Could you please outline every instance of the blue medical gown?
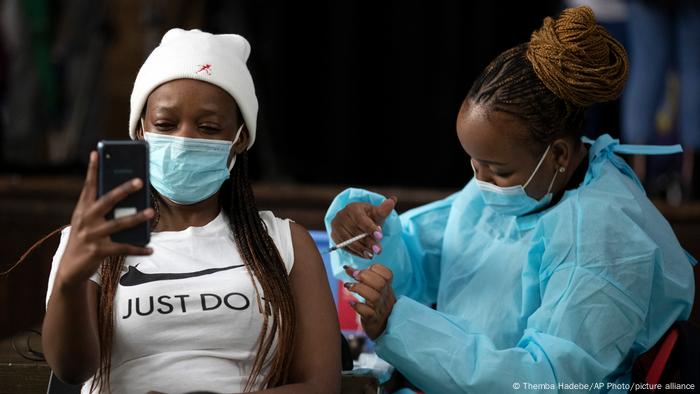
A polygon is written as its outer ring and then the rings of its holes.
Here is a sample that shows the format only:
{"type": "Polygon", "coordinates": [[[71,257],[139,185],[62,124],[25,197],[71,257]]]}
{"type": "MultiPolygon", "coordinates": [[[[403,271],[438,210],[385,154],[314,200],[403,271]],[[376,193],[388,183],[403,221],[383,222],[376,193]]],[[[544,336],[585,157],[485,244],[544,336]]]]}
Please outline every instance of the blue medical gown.
{"type": "MultiPolygon", "coordinates": [[[[694,294],[693,259],[680,246],[670,226],[646,196],[634,173],[615,152],[621,147],[607,135],[597,140],[590,149],[589,166],[582,185],[566,192],[558,203],[542,212],[519,217],[501,215],[486,207],[474,180],[453,196],[398,215],[393,211],[383,226],[382,253],[369,261],[342,251],[331,254],[334,275],[349,281],[341,266],[347,264],[364,269],[376,261],[387,266],[394,272],[393,286],[398,297],[385,331],[376,341],[376,352],[426,393],[512,393],[515,382],[520,384],[519,392],[541,391],[528,384],[604,383],[589,392],[618,392],[609,383],[629,383],[633,359],[654,345],[676,319],[688,319],[694,294]],[[437,311],[425,305],[437,304],[437,311]]],[[[359,201],[379,204],[385,197],[364,190],[348,189],[336,197],[326,215],[327,230],[336,213],[349,203],[359,201]]]]}

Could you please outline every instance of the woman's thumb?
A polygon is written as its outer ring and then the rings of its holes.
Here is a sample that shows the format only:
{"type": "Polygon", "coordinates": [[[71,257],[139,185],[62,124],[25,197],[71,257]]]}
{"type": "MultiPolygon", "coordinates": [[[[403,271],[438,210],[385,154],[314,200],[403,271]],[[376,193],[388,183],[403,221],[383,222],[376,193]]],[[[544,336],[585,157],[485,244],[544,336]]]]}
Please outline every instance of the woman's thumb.
{"type": "Polygon", "coordinates": [[[375,211],[377,220],[382,221],[387,218],[395,207],[397,202],[397,196],[392,196],[384,200],[380,205],[376,206],[375,211]]]}

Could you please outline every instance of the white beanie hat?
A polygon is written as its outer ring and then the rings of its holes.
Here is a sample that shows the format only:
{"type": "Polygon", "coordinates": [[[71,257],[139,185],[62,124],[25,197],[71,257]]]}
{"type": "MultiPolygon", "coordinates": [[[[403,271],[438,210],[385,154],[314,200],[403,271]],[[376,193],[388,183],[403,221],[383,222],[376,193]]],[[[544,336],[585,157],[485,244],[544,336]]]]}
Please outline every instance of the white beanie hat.
{"type": "Polygon", "coordinates": [[[236,102],[241,112],[250,137],[249,149],[255,141],[258,105],[252,78],[246,64],[250,51],[250,44],[243,36],[232,34],[215,35],[197,30],[185,30],[177,28],[168,31],[163,37],[159,46],[153,50],[140,69],[135,81],[130,101],[129,135],[132,139],[136,139],[135,131],[147,99],[151,92],[163,83],[178,79],[194,79],[208,82],[221,88],[230,94],[236,102]]]}

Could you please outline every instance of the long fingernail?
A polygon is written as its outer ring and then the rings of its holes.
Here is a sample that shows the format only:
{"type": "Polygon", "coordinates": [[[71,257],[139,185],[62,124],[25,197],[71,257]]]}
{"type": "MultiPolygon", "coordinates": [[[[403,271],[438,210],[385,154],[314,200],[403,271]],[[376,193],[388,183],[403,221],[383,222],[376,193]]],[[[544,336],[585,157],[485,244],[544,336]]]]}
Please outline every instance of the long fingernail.
{"type": "Polygon", "coordinates": [[[379,254],[381,250],[381,249],[379,245],[374,245],[373,244],[372,249],[374,253],[375,254],[379,254]]]}
{"type": "Polygon", "coordinates": [[[343,267],[346,273],[351,276],[355,273],[353,272],[357,272],[357,270],[356,270],[352,267],[346,265],[343,267]]]}
{"type": "Polygon", "coordinates": [[[380,231],[376,231],[373,233],[373,237],[378,241],[383,239],[383,235],[380,231]]]}

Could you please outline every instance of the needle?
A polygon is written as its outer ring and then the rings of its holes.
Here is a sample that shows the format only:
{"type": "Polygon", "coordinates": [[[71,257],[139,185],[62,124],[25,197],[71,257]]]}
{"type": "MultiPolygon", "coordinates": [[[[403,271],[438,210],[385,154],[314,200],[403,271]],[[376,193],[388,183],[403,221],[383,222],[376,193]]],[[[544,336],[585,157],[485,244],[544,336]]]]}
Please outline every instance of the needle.
{"type": "Polygon", "coordinates": [[[358,235],[340,243],[329,248],[326,253],[329,253],[341,248],[342,248],[363,238],[369,235],[369,233],[364,233],[359,235],[358,235]]]}

